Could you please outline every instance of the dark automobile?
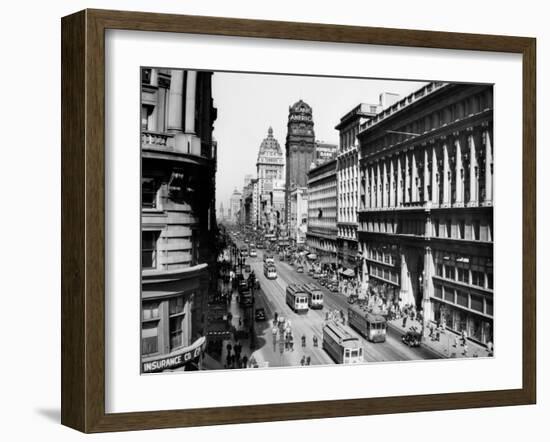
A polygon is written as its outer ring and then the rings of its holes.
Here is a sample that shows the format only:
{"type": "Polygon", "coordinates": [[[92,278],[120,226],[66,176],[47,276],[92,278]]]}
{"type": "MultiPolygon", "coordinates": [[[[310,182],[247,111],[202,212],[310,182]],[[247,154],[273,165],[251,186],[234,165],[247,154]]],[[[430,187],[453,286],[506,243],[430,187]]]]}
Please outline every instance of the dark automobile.
{"type": "Polygon", "coordinates": [[[330,284],[329,290],[333,293],[338,293],[339,291],[338,284],[334,283],[331,286],[330,284]]]}
{"type": "Polygon", "coordinates": [[[255,320],[258,321],[265,321],[266,319],[266,313],[264,308],[257,308],[255,311],[255,320]]]}
{"type": "Polygon", "coordinates": [[[402,340],[404,344],[408,345],[410,347],[416,347],[420,346],[420,343],[422,338],[421,333],[415,330],[408,330],[407,333],[402,336],[402,340]]]}
{"type": "Polygon", "coordinates": [[[358,296],[356,295],[349,295],[347,299],[347,301],[349,304],[353,304],[357,302],[358,298],[358,296]]]}

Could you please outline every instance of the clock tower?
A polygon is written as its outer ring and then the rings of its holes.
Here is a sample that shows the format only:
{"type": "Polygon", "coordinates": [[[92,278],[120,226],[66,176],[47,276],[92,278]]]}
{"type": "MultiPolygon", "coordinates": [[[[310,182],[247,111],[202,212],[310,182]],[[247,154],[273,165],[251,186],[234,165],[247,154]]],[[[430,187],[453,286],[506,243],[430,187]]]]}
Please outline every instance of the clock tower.
{"type": "Polygon", "coordinates": [[[290,219],[290,192],[292,187],[307,187],[307,174],[311,165],[314,160],[315,142],[314,125],[312,115],[312,108],[301,99],[289,108],[289,114],[287,128],[287,133],[285,146],[286,150],[286,172],[285,195],[285,215],[288,227],[290,219]]]}

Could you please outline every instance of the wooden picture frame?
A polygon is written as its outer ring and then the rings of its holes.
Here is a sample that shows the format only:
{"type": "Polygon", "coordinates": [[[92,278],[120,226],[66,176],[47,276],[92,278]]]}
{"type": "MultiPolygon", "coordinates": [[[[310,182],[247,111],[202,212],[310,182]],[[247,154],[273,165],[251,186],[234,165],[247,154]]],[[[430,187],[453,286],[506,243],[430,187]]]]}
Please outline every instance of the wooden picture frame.
{"type": "Polygon", "coordinates": [[[536,40],[532,38],[302,23],[99,10],[84,10],[62,19],[62,339],[62,424],[86,432],[100,432],[301,419],[531,404],[536,402],[536,72],[536,40]],[[523,66],[523,283],[522,305],[523,381],[520,389],[291,403],[109,414],[105,411],[105,207],[105,33],[106,29],[114,29],[298,40],[500,52],[521,54],[523,66]]]}

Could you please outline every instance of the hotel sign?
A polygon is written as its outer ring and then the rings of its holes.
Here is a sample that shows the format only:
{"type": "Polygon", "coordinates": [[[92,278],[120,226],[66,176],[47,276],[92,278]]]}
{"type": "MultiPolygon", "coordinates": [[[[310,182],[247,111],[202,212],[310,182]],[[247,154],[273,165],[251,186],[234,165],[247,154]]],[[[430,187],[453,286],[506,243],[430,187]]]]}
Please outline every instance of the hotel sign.
{"type": "Polygon", "coordinates": [[[142,363],[142,373],[153,373],[162,371],[168,369],[173,369],[181,367],[190,361],[199,357],[203,350],[207,339],[203,336],[196,340],[194,343],[187,347],[183,348],[164,357],[147,361],[142,363]]]}

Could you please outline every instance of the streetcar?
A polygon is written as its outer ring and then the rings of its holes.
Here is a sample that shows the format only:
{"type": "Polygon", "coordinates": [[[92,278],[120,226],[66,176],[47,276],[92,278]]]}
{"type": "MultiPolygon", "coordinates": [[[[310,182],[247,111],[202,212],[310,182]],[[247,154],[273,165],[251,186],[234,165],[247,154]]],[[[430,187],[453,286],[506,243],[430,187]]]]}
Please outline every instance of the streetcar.
{"type": "Polygon", "coordinates": [[[307,312],[309,308],[308,305],[308,297],[300,285],[296,284],[291,284],[287,286],[286,293],[286,303],[296,312],[307,312]]]}
{"type": "Polygon", "coordinates": [[[320,288],[315,284],[311,283],[307,283],[302,286],[308,297],[308,305],[310,309],[322,309],[324,304],[323,299],[323,293],[320,288]]]}
{"type": "Polygon", "coordinates": [[[265,253],[264,256],[264,263],[269,264],[274,264],[275,262],[273,255],[265,253]]]}
{"type": "Polygon", "coordinates": [[[269,279],[277,279],[277,273],[275,265],[271,263],[265,261],[264,266],[264,276],[268,278],[269,279]]]}
{"type": "Polygon", "coordinates": [[[364,362],[363,349],[360,338],[348,327],[333,321],[329,321],[323,328],[323,340],[322,347],[331,358],[338,364],[354,364],[364,362]]]}
{"type": "Polygon", "coordinates": [[[381,342],[385,342],[387,327],[386,319],[381,315],[370,313],[363,310],[357,306],[353,305],[348,308],[348,324],[357,331],[369,341],[374,343],[381,342]]]}

